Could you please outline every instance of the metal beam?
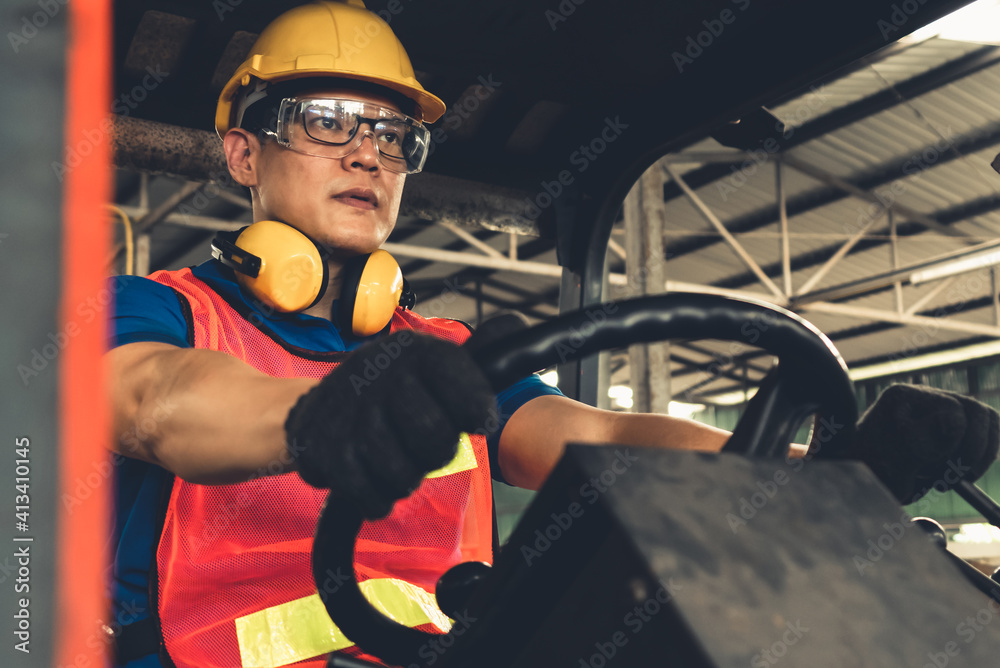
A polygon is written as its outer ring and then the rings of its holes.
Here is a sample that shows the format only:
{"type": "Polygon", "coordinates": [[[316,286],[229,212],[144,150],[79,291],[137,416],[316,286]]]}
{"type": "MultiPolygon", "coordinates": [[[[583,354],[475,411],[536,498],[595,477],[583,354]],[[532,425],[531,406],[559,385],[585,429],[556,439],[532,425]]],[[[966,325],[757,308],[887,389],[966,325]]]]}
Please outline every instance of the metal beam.
{"type": "Polygon", "coordinates": [[[805,305],[802,310],[819,312],[839,316],[868,320],[874,320],[903,325],[989,336],[1000,337],[1000,327],[957,320],[950,318],[938,318],[925,316],[901,314],[884,310],[841,304],[833,304],[826,302],[816,302],[805,305]]]}
{"type": "MultiPolygon", "coordinates": [[[[696,362],[674,352],[671,352],[670,358],[672,362],[676,362],[685,366],[681,369],[675,370],[670,373],[671,379],[680,378],[697,374],[707,374],[713,377],[717,377],[726,378],[730,380],[739,381],[743,381],[743,376],[727,370],[722,366],[718,366],[709,371],[706,367],[712,366],[715,362],[701,363],[696,362]]],[[[734,362],[724,365],[731,368],[736,368],[735,359],[734,362]]]]}
{"type": "MultiPolygon", "coordinates": [[[[960,276],[955,275],[937,283],[937,285],[909,307],[902,312],[907,315],[912,315],[917,313],[944,291],[950,288],[953,284],[959,280],[960,276]]],[[[899,281],[894,284],[900,286],[899,281]]]]}
{"type": "MultiPolygon", "coordinates": [[[[541,304],[549,310],[541,310],[520,302],[508,300],[500,296],[494,295],[460,283],[448,281],[446,287],[470,298],[479,299],[483,302],[497,307],[504,310],[512,310],[540,320],[547,320],[554,317],[558,314],[555,306],[548,304],[541,304]]],[[[419,297],[421,292],[425,290],[429,292],[439,289],[444,281],[433,279],[424,279],[412,283],[413,289],[419,297]]],[[[482,281],[476,284],[486,285],[482,281]]]]}
{"type": "MultiPolygon", "coordinates": [[[[536,300],[541,295],[537,289],[533,290],[514,285],[498,279],[493,275],[481,275],[476,277],[483,281],[484,286],[490,287],[503,293],[517,297],[523,300],[536,300]]],[[[534,301],[531,303],[550,307],[557,310],[558,295],[552,293],[547,300],[534,301]]]]}
{"type": "MultiPolygon", "coordinates": [[[[144,211],[141,215],[137,215],[132,227],[133,237],[138,241],[140,236],[147,235],[157,225],[163,221],[185,200],[200,190],[206,184],[190,181],[168,197],[159,205],[151,211],[144,211]]],[[[112,256],[115,261],[124,250],[124,244],[117,244],[112,251],[112,256]]]]}
{"type": "MultiPolygon", "coordinates": [[[[498,256],[488,256],[458,251],[445,250],[406,244],[386,242],[382,247],[393,255],[446,263],[554,277],[562,277],[562,268],[556,265],[519,260],[512,260],[498,251],[498,256]]],[[[217,231],[236,231],[247,225],[247,221],[230,221],[206,216],[172,213],[161,218],[163,223],[190,228],[217,231]]],[[[137,207],[122,206],[123,211],[132,216],[142,215],[143,211],[137,207]]],[[[625,283],[625,275],[618,275],[615,280],[625,283]]]]}
{"type": "MultiPolygon", "coordinates": [[[[883,198],[863,188],[857,186],[826,171],[791,156],[786,155],[782,158],[784,163],[800,172],[845,192],[857,198],[881,206],[885,206],[883,198]]],[[[895,211],[909,220],[920,223],[926,227],[948,236],[960,237],[969,236],[960,230],[944,225],[930,216],[895,202],[891,202],[885,209],[895,211]]]]}
{"type": "Polygon", "coordinates": [[[773,294],[780,297],[785,297],[778,288],[742,246],[690,187],[685,182],[677,171],[671,165],[663,163],[662,167],[671,178],[681,189],[699,212],[719,233],[742,261],[773,294]]]}
{"type": "MultiPolygon", "coordinates": [[[[1000,63],[1000,47],[985,46],[972,52],[905,80],[818,117],[794,129],[781,143],[780,150],[785,151],[874,115],[957,80],[1000,63]]],[[[688,173],[685,178],[689,185],[696,189],[730,175],[729,163],[708,165],[688,173]]],[[[667,201],[681,197],[682,191],[670,183],[664,187],[664,196],[667,201]]],[[[737,162],[742,162],[746,157],[741,157],[737,162]]]]}
{"type": "MultiPolygon", "coordinates": [[[[525,204],[531,197],[527,192],[425,172],[409,177],[400,206],[400,215],[416,217],[468,227],[507,232],[512,231],[522,235],[541,236],[537,221],[527,215],[525,204]]],[[[215,133],[127,117],[113,116],[112,145],[115,166],[146,173],[174,175],[196,182],[232,185],[219,137],[215,133]]]]}
{"type": "MultiPolygon", "coordinates": [[[[697,354],[712,357],[714,361],[726,360],[727,357],[731,359],[733,357],[695,344],[689,341],[680,341],[675,343],[679,347],[687,349],[697,354]]],[[[770,371],[770,364],[767,368],[750,363],[750,358],[739,357],[741,363],[756,373],[763,375],[770,371]]],[[[768,357],[771,354],[767,353],[768,357]]]]}
{"type": "Polygon", "coordinates": [[[803,294],[807,293],[832,270],[835,265],[848,254],[853,247],[857,244],[874,223],[877,218],[871,218],[856,232],[846,241],[840,247],[827,261],[824,265],[811,276],[799,289],[799,294],[803,294]]]}
{"type": "Polygon", "coordinates": [[[196,182],[188,182],[172,194],[153,210],[147,212],[133,224],[133,234],[137,235],[148,232],[155,226],[165,219],[168,215],[189,197],[200,191],[204,184],[196,182]]]}
{"type": "Polygon", "coordinates": [[[224,188],[219,188],[216,194],[221,199],[247,210],[252,210],[252,204],[246,196],[232,192],[224,188]]]}
{"type": "MultiPolygon", "coordinates": [[[[899,269],[898,237],[897,230],[897,218],[893,215],[893,211],[889,210],[887,214],[890,232],[890,258],[891,268],[895,270],[899,269]]],[[[894,302],[897,312],[904,313],[904,308],[902,286],[902,282],[897,280],[893,283],[894,295],[894,302]]]]}
{"type": "Polygon", "coordinates": [[[627,254],[623,246],[616,241],[612,237],[608,243],[608,248],[617,256],[622,260],[625,261],[627,260],[627,254]]]}
{"type": "MultiPolygon", "coordinates": [[[[382,246],[389,252],[401,257],[413,257],[441,262],[554,277],[561,277],[561,268],[555,265],[525,261],[512,261],[505,257],[495,258],[475,254],[429,248],[403,244],[386,243],[382,246]]],[[[821,303],[806,304],[806,309],[866,319],[872,319],[899,324],[922,326],[935,326],[941,329],[996,336],[1000,336],[1000,327],[992,327],[958,321],[907,314],[892,314],[880,310],[821,303]]],[[[783,299],[775,300],[769,295],[677,281],[665,281],[667,291],[695,292],[721,295],[744,299],[753,299],[782,303],[783,299]]],[[[226,221],[203,216],[176,214],[164,216],[163,223],[208,230],[236,230],[244,226],[245,222],[226,221]]],[[[625,285],[627,280],[624,274],[610,274],[609,279],[613,285],[625,285]]],[[[131,216],[141,214],[141,210],[135,207],[121,207],[131,216]]],[[[500,300],[490,299],[494,303],[500,300]]]]}
{"type": "Polygon", "coordinates": [[[782,175],[783,165],[781,159],[775,161],[775,177],[779,216],[779,225],[781,237],[781,254],[783,285],[784,294],[790,297],[793,293],[791,270],[790,239],[789,226],[787,212],[787,196],[782,175]]]}
{"type": "Polygon", "coordinates": [[[527,261],[512,261],[505,257],[498,258],[463,252],[450,251],[406,244],[401,244],[386,242],[381,247],[395,256],[423,259],[438,262],[488,268],[498,270],[511,271],[559,278],[562,274],[562,268],[557,265],[527,261]]]}
{"type": "MultiPolygon", "coordinates": [[[[519,260],[512,260],[497,251],[498,256],[487,256],[459,251],[452,251],[413,245],[387,242],[382,247],[389,252],[399,257],[410,257],[435,262],[439,262],[545,276],[560,277],[563,270],[556,265],[519,260]]],[[[248,221],[231,221],[206,216],[172,213],[161,218],[163,223],[189,228],[216,231],[236,231],[246,226],[248,221]]],[[[141,208],[129,206],[120,206],[129,216],[139,216],[144,213],[141,208]]],[[[624,285],[625,279],[624,275],[619,275],[614,278],[624,285]]]]}
{"type": "Polygon", "coordinates": [[[134,256],[135,258],[134,275],[139,276],[147,276],[150,272],[150,263],[151,247],[149,234],[140,234],[135,237],[135,243],[134,256]]]}
{"type": "MultiPolygon", "coordinates": [[[[702,294],[710,294],[742,299],[761,301],[782,306],[787,306],[787,301],[784,297],[771,294],[725,288],[704,284],[698,284],[680,281],[668,280],[664,284],[667,292],[690,292],[702,294]]],[[[626,278],[624,274],[613,273],[609,275],[609,283],[617,288],[626,285],[626,278]]]]}
{"type": "MultiPolygon", "coordinates": [[[[948,150],[940,154],[934,165],[939,166],[1000,143],[1000,124],[995,123],[985,128],[977,129],[955,139],[948,150]]],[[[919,150],[851,179],[853,185],[867,192],[907,176],[905,169],[912,169],[913,156],[921,154],[919,150]]],[[[841,200],[849,195],[839,188],[831,188],[826,190],[806,192],[789,200],[787,206],[787,216],[794,217],[841,200]]],[[[735,233],[751,232],[773,224],[778,218],[777,207],[764,207],[728,222],[726,228],[735,233]]],[[[672,244],[673,257],[677,257],[696,252],[719,242],[718,238],[702,238],[672,244]]],[[[965,219],[949,217],[939,211],[933,218],[938,224],[944,225],[965,219]]],[[[685,175],[688,185],[693,187],[689,177],[685,175]]],[[[958,211],[963,207],[954,207],[952,211],[958,211]]]]}
{"type": "Polygon", "coordinates": [[[719,163],[728,165],[745,161],[748,157],[746,152],[739,150],[719,150],[717,151],[696,151],[672,153],[662,157],[657,161],[663,164],[706,164],[719,163]]]}
{"type": "Polygon", "coordinates": [[[993,301],[993,306],[994,324],[1000,327],[1000,292],[998,292],[998,282],[997,269],[995,266],[990,268],[991,286],[991,297],[993,301]]]}
{"type": "MultiPolygon", "coordinates": [[[[935,218],[944,224],[949,224],[988,214],[1000,209],[1000,195],[989,195],[968,203],[964,203],[936,213],[935,218]]],[[[792,270],[797,271],[807,269],[825,262],[839,247],[832,245],[800,254],[792,259],[792,270]]],[[[748,273],[719,281],[720,286],[732,289],[738,289],[756,282],[756,277],[748,273]]],[[[925,233],[925,228],[917,223],[904,223],[897,226],[897,236],[901,238],[925,233]]],[[[887,244],[885,239],[867,238],[857,243],[856,252],[871,250],[887,244]]],[[[780,271],[780,263],[773,263],[764,267],[766,272],[773,273],[780,271]]],[[[885,289],[884,286],[874,289],[885,289]]]]}
{"type": "Polygon", "coordinates": [[[1000,248],[1000,242],[990,241],[978,245],[939,255],[917,263],[865,278],[852,281],[816,291],[795,296],[792,303],[795,308],[811,302],[826,301],[834,301],[863,294],[876,289],[887,287],[898,281],[907,281],[912,273],[916,271],[995,248],[1000,248]]]}
{"type": "Polygon", "coordinates": [[[490,257],[505,258],[504,254],[485,243],[464,229],[452,223],[444,222],[439,224],[457,237],[490,257]]]}
{"type": "MultiPolygon", "coordinates": [[[[213,217],[190,214],[173,213],[166,216],[162,222],[169,225],[213,231],[237,231],[249,224],[249,221],[243,221],[225,220],[213,217]]],[[[124,205],[118,205],[126,214],[133,218],[144,216],[147,211],[140,207],[124,205]]]]}

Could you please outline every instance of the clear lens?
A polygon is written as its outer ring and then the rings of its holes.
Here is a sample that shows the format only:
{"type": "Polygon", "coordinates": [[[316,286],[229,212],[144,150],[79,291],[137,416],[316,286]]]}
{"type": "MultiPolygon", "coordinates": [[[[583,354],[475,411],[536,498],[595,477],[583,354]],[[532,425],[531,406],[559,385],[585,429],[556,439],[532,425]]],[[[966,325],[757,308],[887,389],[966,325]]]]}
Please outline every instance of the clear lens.
{"type": "Polygon", "coordinates": [[[296,152],[328,158],[342,158],[357,149],[366,136],[371,135],[377,148],[380,162],[386,169],[399,173],[414,173],[420,171],[426,158],[430,132],[417,120],[378,105],[350,100],[322,99],[289,99],[283,100],[278,131],[279,141],[296,152]]]}

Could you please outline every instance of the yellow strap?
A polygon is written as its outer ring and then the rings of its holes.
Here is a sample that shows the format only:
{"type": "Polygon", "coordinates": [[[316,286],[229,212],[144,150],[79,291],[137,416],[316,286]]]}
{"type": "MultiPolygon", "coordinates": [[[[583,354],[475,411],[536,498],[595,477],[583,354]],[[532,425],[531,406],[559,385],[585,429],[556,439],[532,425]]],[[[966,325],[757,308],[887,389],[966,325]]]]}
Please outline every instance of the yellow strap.
{"type": "MultiPolygon", "coordinates": [[[[345,648],[354,645],[330,619],[318,594],[309,596],[262,610],[235,620],[243,668],[275,668],[345,648]]],[[[432,623],[444,632],[450,629],[452,621],[439,610],[432,595],[410,583],[393,578],[368,579],[360,584],[361,590],[377,609],[394,620],[409,627],[432,623]]]]}
{"type": "Polygon", "coordinates": [[[450,463],[439,469],[431,472],[424,477],[428,478],[437,478],[463,471],[477,468],[477,463],[471,441],[470,436],[463,431],[460,435],[459,444],[455,458],[450,463]]]}

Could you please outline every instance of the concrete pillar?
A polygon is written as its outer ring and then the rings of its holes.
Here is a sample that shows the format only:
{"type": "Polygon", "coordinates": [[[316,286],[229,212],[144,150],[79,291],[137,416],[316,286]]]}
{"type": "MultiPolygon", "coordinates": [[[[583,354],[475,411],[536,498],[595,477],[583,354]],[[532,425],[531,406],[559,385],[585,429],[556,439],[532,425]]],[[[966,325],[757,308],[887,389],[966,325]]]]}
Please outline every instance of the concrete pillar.
{"type": "MultiPolygon", "coordinates": [[[[665,206],[663,198],[664,174],[659,164],[654,164],[636,182],[625,199],[624,212],[626,235],[626,270],[628,281],[628,296],[633,297],[665,293],[665,254],[663,244],[663,231],[665,220],[665,206]]],[[[671,397],[669,343],[630,346],[629,353],[630,375],[633,394],[633,411],[667,414],[671,397]]]]}

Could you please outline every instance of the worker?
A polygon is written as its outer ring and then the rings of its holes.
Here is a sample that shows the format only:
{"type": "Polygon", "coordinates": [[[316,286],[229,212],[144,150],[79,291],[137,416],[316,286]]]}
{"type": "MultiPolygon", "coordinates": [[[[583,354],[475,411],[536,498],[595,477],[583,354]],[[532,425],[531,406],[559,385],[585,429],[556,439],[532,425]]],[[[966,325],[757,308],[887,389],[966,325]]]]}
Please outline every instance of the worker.
{"type": "Polygon", "coordinates": [[[611,442],[719,450],[728,433],[690,421],[659,415],[621,415],[573,402],[533,375],[495,397],[503,424],[486,440],[495,396],[463,348],[469,329],[457,321],[423,318],[402,307],[389,308],[389,322],[357,327],[358,278],[392,261],[376,253],[396,223],[405,176],[420,170],[430,148],[428,124],[443,116],[445,104],[418,84],[404,50],[386,23],[355,2],[315,2],[290,10],[269,24],[221,93],[215,120],[231,176],[251,193],[254,223],[237,237],[223,235],[213,243],[215,258],[188,270],[156,272],[147,278],[119,279],[109,361],[117,452],[128,458],[119,468],[115,602],[118,662],[129,667],[166,665],[162,652],[177,666],[277,666],[304,660],[319,667],[330,650],[359,654],[325,616],[310,571],[310,549],[318,513],[328,493],[353,503],[368,517],[356,554],[358,576],[369,594],[406,623],[428,630],[447,628],[440,614],[422,614],[439,575],[460,560],[492,560],[491,477],[533,490],[541,484],[569,441],[611,442]],[[252,276],[241,265],[261,256],[269,269],[293,257],[276,274],[252,276]],[[318,615],[325,622],[305,625],[302,617],[318,615]]]}
{"type": "MultiPolygon", "coordinates": [[[[492,560],[491,478],[529,489],[539,488],[569,442],[626,443],[718,452],[729,433],[671,416],[612,413],[571,401],[532,375],[496,395],[462,346],[471,333],[461,322],[415,315],[396,264],[378,250],[395,227],[405,175],[420,172],[431,147],[427,125],[443,116],[445,104],[418,84],[404,49],[387,24],[357,1],[320,1],[290,9],[267,26],[220,94],[215,121],[231,177],[251,193],[253,223],[237,234],[222,234],[212,243],[212,258],[192,268],[117,279],[111,350],[107,353],[115,434],[117,498],[113,631],[118,665],[134,667],[322,666],[331,650],[367,658],[328,620],[309,567],[314,526],[327,495],[354,505],[367,517],[356,550],[356,572],[367,595],[405,624],[433,632],[448,628],[430,593],[441,573],[462,560],[492,560]]],[[[322,587],[337,587],[339,575],[332,573],[322,587]]]]}

